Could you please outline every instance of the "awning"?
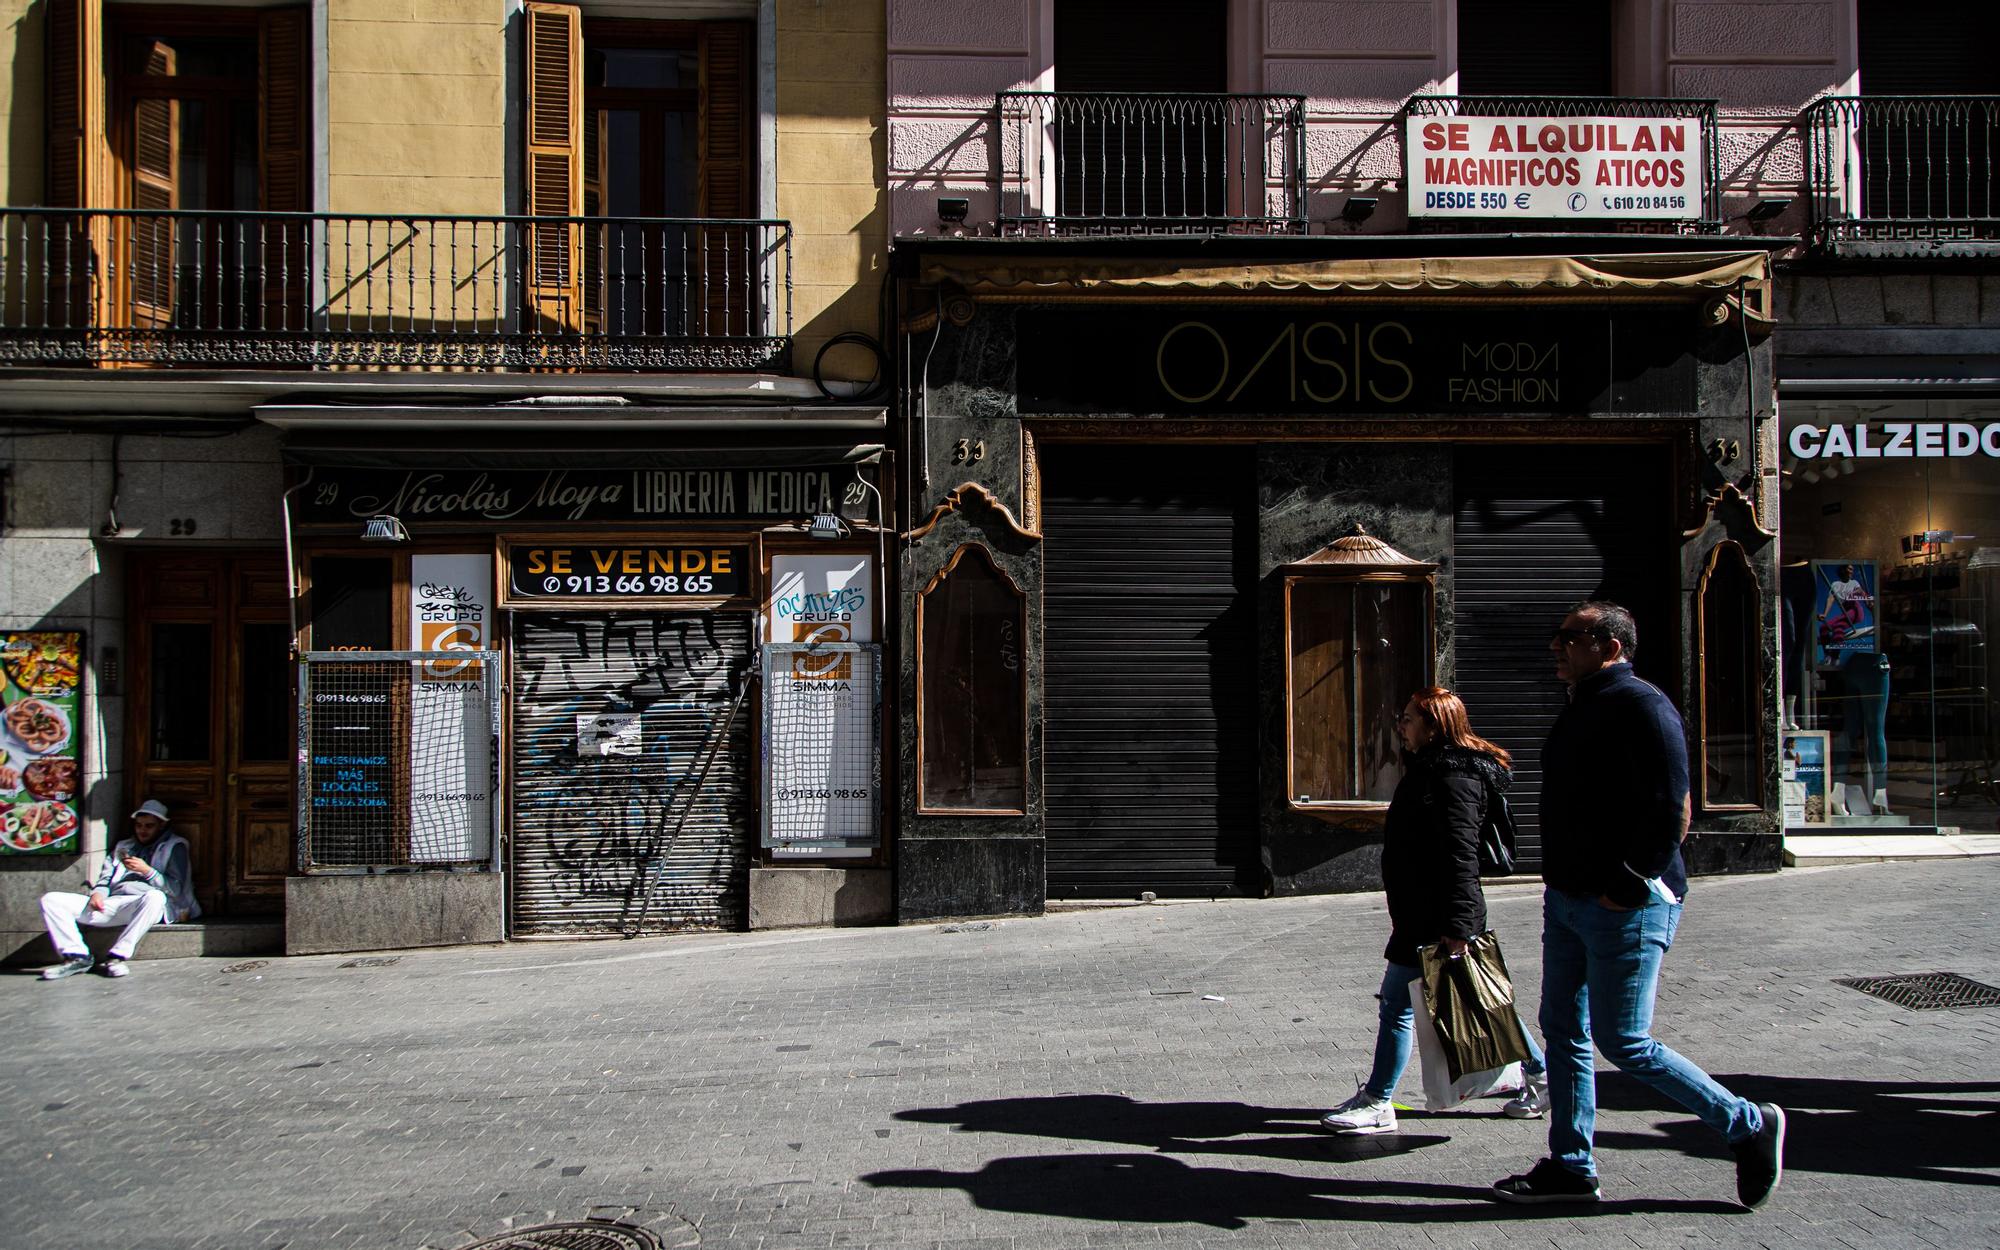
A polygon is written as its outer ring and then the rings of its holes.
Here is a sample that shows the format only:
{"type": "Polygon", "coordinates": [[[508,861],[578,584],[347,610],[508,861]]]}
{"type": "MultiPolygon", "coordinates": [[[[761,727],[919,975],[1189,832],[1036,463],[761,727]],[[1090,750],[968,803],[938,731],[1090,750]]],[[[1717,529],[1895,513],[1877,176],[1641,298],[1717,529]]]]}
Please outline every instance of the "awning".
{"type": "Polygon", "coordinates": [[[1035,265],[997,256],[926,257],[921,272],[924,283],[952,283],[979,297],[1041,299],[1067,296],[1296,295],[1347,292],[1433,292],[1470,295],[1537,291],[1618,294],[1690,295],[1721,290],[1769,278],[1769,259],[1764,251],[1611,254],[1607,255],[1451,256],[1366,258],[1259,264],[1202,265],[1161,258],[1127,260],[1077,259],[1035,265]]]}

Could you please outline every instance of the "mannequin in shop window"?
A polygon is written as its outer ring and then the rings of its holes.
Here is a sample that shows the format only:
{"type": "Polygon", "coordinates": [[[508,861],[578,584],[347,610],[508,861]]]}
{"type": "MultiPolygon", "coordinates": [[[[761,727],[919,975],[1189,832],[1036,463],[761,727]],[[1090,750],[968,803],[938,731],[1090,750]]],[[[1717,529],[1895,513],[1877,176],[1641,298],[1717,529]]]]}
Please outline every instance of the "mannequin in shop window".
{"type": "Polygon", "coordinates": [[[1889,657],[1878,652],[1860,652],[1847,655],[1839,668],[1844,692],[1841,758],[1846,761],[1850,782],[1833,789],[1831,798],[1837,812],[1844,807],[1847,815],[1888,814],[1886,717],[1890,684],[1889,657]],[[1866,806],[1846,796],[1858,780],[1858,796],[1867,796],[1866,806]]]}

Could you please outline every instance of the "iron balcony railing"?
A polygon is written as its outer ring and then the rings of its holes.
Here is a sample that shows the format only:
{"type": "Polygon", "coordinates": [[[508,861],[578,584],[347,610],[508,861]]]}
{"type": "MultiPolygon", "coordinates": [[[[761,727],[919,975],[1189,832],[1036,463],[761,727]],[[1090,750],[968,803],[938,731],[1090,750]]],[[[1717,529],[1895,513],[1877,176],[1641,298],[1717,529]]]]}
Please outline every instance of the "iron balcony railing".
{"type": "Polygon", "coordinates": [[[1001,174],[998,226],[1002,234],[1098,235],[1303,233],[1306,225],[1304,130],[1305,98],[1285,95],[1036,92],[1009,91],[995,99],[1001,174]]]}
{"type": "Polygon", "coordinates": [[[2000,198],[1995,185],[1996,156],[2000,156],[2000,96],[1884,96],[1827,98],[1810,105],[1805,112],[1813,242],[1826,248],[1858,243],[1886,253],[1932,253],[1957,241],[2000,241],[2000,198]]]}
{"type": "MultiPolygon", "coordinates": [[[[1411,97],[1404,108],[1412,116],[1506,117],[1688,119],[1699,120],[1702,146],[1700,216],[1692,220],[1620,222],[1617,228],[1683,233],[1716,233],[1723,229],[1718,144],[1718,101],[1711,99],[1641,97],[1507,96],[1421,96],[1411,97]]],[[[1435,231],[1463,232],[1471,222],[1462,218],[1412,224],[1435,231]]],[[[1574,231],[1579,227],[1575,220],[1553,220],[1542,224],[1551,229],[1574,231]]],[[[1519,228],[1525,224],[1509,217],[1509,228],[1519,228]]]]}
{"type": "Polygon", "coordinates": [[[758,370],[786,367],[792,330],[791,229],[783,220],[436,216],[0,208],[0,364],[20,366],[117,364],[218,367],[522,370],[758,370]]]}

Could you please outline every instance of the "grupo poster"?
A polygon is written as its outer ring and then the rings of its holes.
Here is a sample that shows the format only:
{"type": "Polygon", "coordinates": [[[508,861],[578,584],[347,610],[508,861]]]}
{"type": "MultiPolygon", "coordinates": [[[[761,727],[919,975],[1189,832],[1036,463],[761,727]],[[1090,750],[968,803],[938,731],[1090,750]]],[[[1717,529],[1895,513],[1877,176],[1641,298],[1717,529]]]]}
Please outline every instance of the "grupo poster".
{"type": "Polygon", "coordinates": [[[1545,219],[1699,219],[1702,213],[1701,123],[1692,118],[1542,117],[1489,117],[1409,115],[1404,134],[1410,216],[1545,219]]]}
{"type": "MultiPolygon", "coordinates": [[[[783,731],[784,741],[767,741],[766,845],[774,857],[847,858],[868,856],[877,842],[880,807],[876,675],[871,652],[850,650],[822,652],[792,650],[778,653],[766,679],[766,725],[783,731]]],[[[765,630],[770,643],[806,645],[872,642],[874,557],[861,553],[772,555],[765,630]]]]}
{"type": "MultiPolygon", "coordinates": [[[[467,750],[470,744],[491,738],[490,711],[482,686],[482,660],[431,660],[419,665],[411,692],[410,773],[410,860],[418,863],[461,862],[485,859],[490,853],[493,781],[484,750],[467,750]]],[[[411,637],[415,650],[436,652],[491,650],[493,562],[489,554],[412,554],[411,559],[411,637]]]]}
{"type": "Polygon", "coordinates": [[[80,684],[82,645],[81,632],[0,632],[0,854],[75,854],[80,828],[80,684]]]}
{"type": "Polygon", "coordinates": [[[1877,566],[1873,561],[1849,560],[1816,560],[1811,562],[1813,577],[1813,655],[1815,671],[1839,670],[1851,656],[1874,654],[1879,648],[1878,589],[1877,566]]]}

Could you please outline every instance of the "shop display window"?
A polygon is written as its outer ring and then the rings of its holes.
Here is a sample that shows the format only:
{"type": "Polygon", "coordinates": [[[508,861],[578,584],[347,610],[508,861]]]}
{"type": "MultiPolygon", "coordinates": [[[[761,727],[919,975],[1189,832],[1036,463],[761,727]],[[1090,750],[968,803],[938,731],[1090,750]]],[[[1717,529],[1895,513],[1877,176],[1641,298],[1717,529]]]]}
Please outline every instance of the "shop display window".
{"type": "Polygon", "coordinates": [[[310,561],[309,607],[311,646],[313,650],[393,650],[393,593],[397,569],[393,557],[314,556],[310,561]]]}
{"type": "Polygon", "coordinates": [[[1723,541],[1712,551],[1699,583],[1701,759],[1700,794],[1704,810],[1761,809],[1763,797],[1763,675],[1760,661],[1761,639],[1758,584],[1745,552],[1736,542],[1723,541]]]}
{"type": "Polygon", "coordinates": [[[1942,828],[1991,833],[2000,825],[2000,721],[1994,705],[2000,686],[2000,654],[1988,641],[2000,624],[2000,400],[1792,401],[1785,405],[1781,620],[1783,755],[1789,769],[1824,737],[1823,804],[1793,804],[1805,814],[1787,822],[1855,831],[1942,828]]]}
{"type": "Polygon", "coordinates": [[[1026,738],[1025,597],[982,546],[963,545],[917,599],[920,808],[928,812],[1019,816],[1026,810],[1026,738]]]}
{"type": "Polygon", "coordinates": [[[1412,693],[1431,682],[1434,651],[1434,565],[1409,559],[1380,540],[1359,532],[1284,570],[1287,688],[1288,801],[1295,810],[1385,809],[1401,771],[1394,719],[1412,693]]]}

